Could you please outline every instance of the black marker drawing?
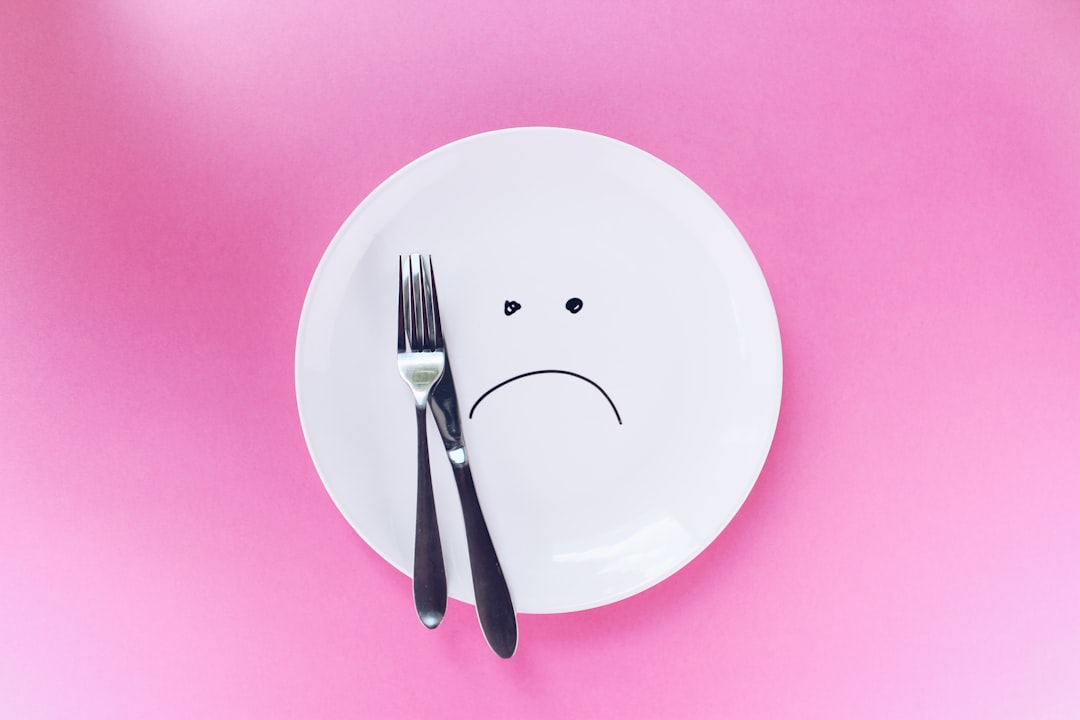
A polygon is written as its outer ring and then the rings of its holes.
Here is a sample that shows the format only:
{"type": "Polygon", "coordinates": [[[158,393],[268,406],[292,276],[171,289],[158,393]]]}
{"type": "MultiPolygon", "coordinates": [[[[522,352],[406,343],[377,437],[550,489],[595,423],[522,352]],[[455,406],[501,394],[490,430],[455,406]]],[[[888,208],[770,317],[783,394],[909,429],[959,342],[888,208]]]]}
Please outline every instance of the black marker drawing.
{"type": "MultiPolygon", "coordinates": [[[[510,383],[524,378],[542,374],[558,374],[570,376],[587,382],[599,391],[607,401],[612,409],[616,419],[621,426],[622,420],[615,404],[605,390],[596,382],[580,374],[566,370],[550,369],[532,371],[520,374],[503,381],[497,384],[486,391],[476,400],[470,409],[468,416],[471,420],[478,405],[489,395],[496,390],[505,386],[510,383]]],[[[577,297],[572,297],[565,302],[565,309],[574,315],[580,312],[583,306],[583,301],[577,297]]],[[[521,304],[513,300],[505,300],[504,305],[504,312],[506,316],[512,315],[522,308],[521,304]]]]}
{"type": "Polygon", "coordinates": [[[468,417],[471,419],[478,405],[489,395],[496,390],[503,387],[512,382],[528,377],[541,374],[560,374],[574,377],[584,381],[590,384],[600,392],[610,405],[619,424],[622,424],[621,417],[613,401],[604,389],[596,382],[580,374],[569,371],[552,369],[553,370],[542,370],[532,371],[520,374],[503,381],[497,384],[486,391],[477,399],[470,409],[468,417]]]}

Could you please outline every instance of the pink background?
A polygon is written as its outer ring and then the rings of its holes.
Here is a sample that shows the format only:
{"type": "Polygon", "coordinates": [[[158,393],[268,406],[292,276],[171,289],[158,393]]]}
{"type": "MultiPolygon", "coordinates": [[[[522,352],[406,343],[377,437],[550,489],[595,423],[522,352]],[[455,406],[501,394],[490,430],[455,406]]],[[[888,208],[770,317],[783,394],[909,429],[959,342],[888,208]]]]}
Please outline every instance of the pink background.
{"type": "Polygon", "coordinates": [[[1080,107],[1080,6],[1073,2],[742,3],[468,2],[453,8],[413,2],[188,2],[7,0],[0,5],[0,718],[387,718],[396,717],[1077,718],[1080,714],[1080,107]],[[754,493],[726,532],[682,572],[644,594],[602,609],[562,616],[522,616],[519,655],[503,663],[484,646],[471,608],[452,601],[447,622],[432,634],[414,618],[409,581],[375,555],[336,512],[308,457],[296,413],[293,380],[294,337],[306,288],[324,248],[347,215],[377,183],[420,154],[465,135],[512,125],[559,125],[600,132],[640,146],[681,169],[715,198],[743,231],[773,289],[785,348],[785,389],[776,443],[754,493]]]}

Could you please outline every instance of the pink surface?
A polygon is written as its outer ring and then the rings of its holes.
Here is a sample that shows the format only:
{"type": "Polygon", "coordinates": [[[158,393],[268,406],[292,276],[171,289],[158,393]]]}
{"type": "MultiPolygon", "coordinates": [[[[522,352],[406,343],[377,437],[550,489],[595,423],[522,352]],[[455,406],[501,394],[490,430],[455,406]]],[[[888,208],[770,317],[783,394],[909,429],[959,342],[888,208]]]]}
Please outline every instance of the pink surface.
{"type": "Polygon", "coordinates": [[[470,2],[454,9],[409,2],[3,2],[0,15],[0,718],[382,718],[405,717],[1071,718],[1080,716],[1080,165],[1080,9],[1075,2],[981,3],[734,3],[470,2]],[[773,289],[785,347],[785,396],[774,450],[748,503],[718,541],[673,579],[615,606],[564,616],[523,616],[519,656],[503,663],[484,647],[472,609],[453,601],[444,627],[429,633],[413,616],[409,581],[375,555],[336,512],[308,457],[296,414],[293,383],[295,329],[311,273],[339,224],[371,188],[413,157],[464,135],[515,125],[559,125],[600,132],[638,145],[683,170],[722,205],[747,237],[773,289]]]}

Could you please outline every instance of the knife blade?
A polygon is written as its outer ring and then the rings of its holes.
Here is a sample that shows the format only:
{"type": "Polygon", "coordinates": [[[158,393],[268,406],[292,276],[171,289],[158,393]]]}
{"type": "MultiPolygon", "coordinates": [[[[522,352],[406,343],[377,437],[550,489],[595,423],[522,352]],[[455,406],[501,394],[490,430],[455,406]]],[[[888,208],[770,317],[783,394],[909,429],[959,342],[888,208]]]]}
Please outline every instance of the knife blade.
{"type": "Polygon", "coordinates": [[[503,658],[510,658],[516,650],[518,636],[516,616],[507,584],[478,499],[467,454],[458,401],[450,364],[450,355],[447,350],[444,374],[430,394],[429,404],[452,468],[463,513],[477,613],[482,630],[489,645],[496,654],[503,658]]]}

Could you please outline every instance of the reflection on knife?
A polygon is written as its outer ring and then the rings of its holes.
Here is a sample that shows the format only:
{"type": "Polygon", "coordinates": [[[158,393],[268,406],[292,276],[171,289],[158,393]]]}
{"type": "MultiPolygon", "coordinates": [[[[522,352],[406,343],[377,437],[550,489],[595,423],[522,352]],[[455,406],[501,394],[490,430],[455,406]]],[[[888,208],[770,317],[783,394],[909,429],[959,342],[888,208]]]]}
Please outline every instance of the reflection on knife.
{"type": "Polygon", "coordinates": [[[509,658],[515,653],[517,642],[517,621],[509,591],[479,503],[468,461],[456,392],[451,370],[449,353],[447,351],[445,368],[442,378],[433,389],[429,399],[429,405],[439,430],[452,467],[463,512],[478,618],[488,644],[501,658],[509,658]]]}

